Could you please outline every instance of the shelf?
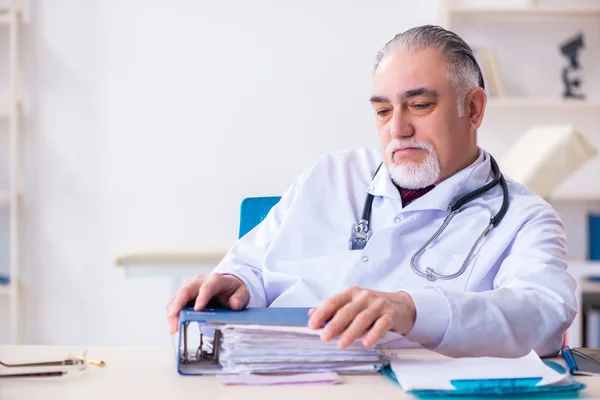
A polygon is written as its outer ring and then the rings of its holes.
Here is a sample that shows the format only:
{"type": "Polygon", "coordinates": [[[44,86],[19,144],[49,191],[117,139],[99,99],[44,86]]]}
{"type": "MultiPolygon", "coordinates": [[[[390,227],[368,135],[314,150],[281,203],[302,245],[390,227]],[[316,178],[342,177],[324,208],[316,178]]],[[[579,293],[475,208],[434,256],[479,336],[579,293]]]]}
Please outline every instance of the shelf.
{"type": "Polygon", "coordinates": [[[575,201],[579,200],[580,201],[600,201],[600,192],[588,191],[572,191],[568,192],[558,192],[550,196],[549,201],[559,201],[564,200],[575,201]]]}
{"type": "Polygon", "coordinates": [[[494,8],[490,7],[462,7],[450,8],[449,13],[456,15],[471,15],[510,16],[600,16],[600,7],[574,7],[570,8],[564,7],[555,7],[535,6],[533,7],[498,7],[494,8]]]}
{"type": "Polygon", "coordinates": [[[580,260],[567,260],[568,268],[568,272],[574,277],[578,279],[585,279],[589,276],[600,276],[600,261],[580,260]]]}
{"type": "Polygon", "coordinates": [[[600,282],[587,280],[584,280],[581,284],[581,291],[587,293],[600,293],[600,282]]]}
{"type": "Polygon", "coordinates": [[[216,265],[221,261],[227,252],[224,248],[223,250],[199,251],[180,250],[168,251],[141,251],[125,252],[117,255],[116,260],[116,264],[123,267],[134,266],[144,266],[157,265],[170,266],[193,265],[207,265],[205,264],[216,265]]]}
{"type": "Polygon", "coordinates": [[[488,97],[487,106],[495,108],[508,107],[563,107],[571,109],[585,109],[596,108],[600,109],[600,100],[589,100],[569,99],[546,97],[548,98],[540,97],[488,97]]]}

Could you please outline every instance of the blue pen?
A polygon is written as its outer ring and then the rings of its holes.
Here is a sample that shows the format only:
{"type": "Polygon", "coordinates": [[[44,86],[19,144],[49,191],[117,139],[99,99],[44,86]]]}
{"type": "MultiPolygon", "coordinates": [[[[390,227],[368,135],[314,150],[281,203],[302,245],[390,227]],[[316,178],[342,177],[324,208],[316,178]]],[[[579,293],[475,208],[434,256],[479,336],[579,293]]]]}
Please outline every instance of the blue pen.
{"type": "Polygon", "coordinates": [[[573,375],[576,370],[578,370],[578,367],[571,350],[568,346],[564,346],[561,351],[561,353],[568,367],[571,374],[573,375]]]}

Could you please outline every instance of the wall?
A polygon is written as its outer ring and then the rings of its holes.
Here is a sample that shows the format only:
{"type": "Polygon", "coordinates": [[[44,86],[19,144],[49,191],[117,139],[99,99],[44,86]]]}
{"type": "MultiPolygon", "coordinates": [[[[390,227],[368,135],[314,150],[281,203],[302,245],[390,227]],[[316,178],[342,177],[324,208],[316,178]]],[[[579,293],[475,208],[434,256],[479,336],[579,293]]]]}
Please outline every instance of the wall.
{"type": "MultiPolygon", "coordinates": [[[[328,1],[222,0],[218,2],[199,1],[31,0],[32,10],[26,33],[27,118],[25,127],[26,175],[24,227],[26,231],[23,272],[26,318],[25,342],[35,344],[129,345],[169,345],[163,308],[173,289],[167,277],[145,275],[132,279],[113,263],[118,251],[150,246],[204,248],[229,246],[236,239],[239,203],[246,196],[280,194],[309,161],[323,152],[347,147],[376,145],[368,97],[374,54],[394,34],[414,25],[436,22],[436,1],[385,0],[356,2],[328,1]]],[[[499,158],[521,131],[537,121],[576,121],[598,143],[598,114],[584,109],[574,115],[565,110],[508,108],[489,110],[480,133],[481,144],[499,158]]],[[[515,94],[555,95],[559,86],[550,69],[542,71],[551,85],[521,85],[521,79],[543,70],[530,64],[525,52],[520,58],[502,57],[510,65],[501,65],[515,94]]],[[[585,212],[600,205],[597,201],[560,201],[555,204],[565,219],[572,259],[585,257],[585,212]]],[[[527,28],[486,23],[475,32],[481,40],[493,40],[498,47],[510,48],[520,37],[528,37],[527,28]]],[[[538,35],[546,46],[556,47],[556,40],[574,26],[568,25],[557,35],[550,24],[538,35]]],[[[589,167],[565,186],[580,187],[590,175],[589,167]]],[[[588,67],[599,63],[591,50],[586,54],[588,67]]],[[[554,53],[541,68],[563,61],[554,53]]],[[[7,330],[0,324],[0,343],[7,342],[7,330]]],[[[5,160],[5,145],[0,140],[0,160],[5,160]]],[[[600,91],[600,80],[593,81],[587,86],[600,91]]],[[[0,321],[4,321],[5,306],[0,301],[0,321]]],[[[0,242],[0,256],[6,256],[5,248],[0,242]]],[[[590,34],[591,48],[598,45],[590,34]]],[[[0,213],[0,227],[7,217],[0,213]]],[[[0,72],[0,93],[4,82],[0,72]]],[[[0,240],[7,234],[0,228],[0,240]]],[[[593,21],[587,24],[596,33],[593,21]]]]}
{"type": "Polygon", "coordinates": [[[351,3],[338,0],[282,2],[274,0],[171,1],[113,0],[40,0],[32,1],[31,19],[26,31],[28,104],[26,131],[25,243],[23,274],[26,314],[26,342],[34,344],[169,345],[163,309],[172,289],[167,277],[128,279],[114,263],[116,252],[132,247],[159,244],[166,247],[195,247],[228,246],[236,238],[239,200],[250,195],[280,194],[311,159],[328,150],[376,144],[368,97],[371,71],[376,50],[396,33],[413,25],[434,22],[435,5],[433,0],[419,2],[386,0],[351,3]]]}

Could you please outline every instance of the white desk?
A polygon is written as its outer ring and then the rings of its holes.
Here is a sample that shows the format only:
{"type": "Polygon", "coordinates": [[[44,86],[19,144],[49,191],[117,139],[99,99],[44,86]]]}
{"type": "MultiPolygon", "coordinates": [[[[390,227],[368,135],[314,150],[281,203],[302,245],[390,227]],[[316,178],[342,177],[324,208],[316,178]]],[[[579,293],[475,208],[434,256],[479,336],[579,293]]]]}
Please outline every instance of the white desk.
{"type": "MultiPolygon", "coordinates": [[[[170,348],[115,348],[89,347],[88,357],[104,360],[107,364],[105,368],[89,368],[79,375],[75,374],[61,378],[0,379],[0,399],[18,400],[23,399],[58,400],[78,399],[95,400],[137,399],[146,400],[161,399],[216,399],[263,400],[269,399],[302,400],[402,399],[409,398],[398,386],[380,375],[360,376],[344,376],[344,383],[337,385],[322,385],[242,386],[223,386],[210,376],[181,376],[176,372],[174,353],[170,348]]],[[[26,346],[0,346],[0,359],[5,362],[23,362],[61,359],[70,354],[82,351],[82,347],[26,346]]],[[[591,398],[600,398],[600,377],[588,377],[578,379],[589,386],[581,394],[591,398]]],[[[400,353],[402,357],[433,359],[443,357],[425,350],[409,350],[400,353]]]]}

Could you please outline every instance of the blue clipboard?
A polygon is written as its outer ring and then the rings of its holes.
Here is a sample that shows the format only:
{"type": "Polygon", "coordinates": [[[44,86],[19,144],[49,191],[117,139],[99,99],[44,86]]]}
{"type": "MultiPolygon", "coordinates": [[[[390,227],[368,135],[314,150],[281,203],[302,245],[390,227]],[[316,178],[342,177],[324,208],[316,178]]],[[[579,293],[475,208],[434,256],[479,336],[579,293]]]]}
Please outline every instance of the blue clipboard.
{"type": "MultiPolygon", "coordinates": [[[[546,398],[550,396],[553,398],[570,398],[578,396],[580,390],[585,389],[585,385],[571,378],[567,384],[560,385],[536,386],[542,378],[526,378],[522,379],[490,379],[468,380],[455,380],[450,383],[456,388],[453,390],[410,390],[406,392],[418,397],[423,398],[427,397],[431,398],[440,397],[457,397],[480,398],[484,397],[521,396],[531,398],[541,397],[546,398]]],[[[563,375],[567,371],[563,366],[555,362],[547,360],[542,361],[563,375]]],[[[397,384],[398,384],[397,378],[390,366],[386,366],[381,372],[387,377],[397,384]]]]}
{"type": "Polygon", "coordinates": [[[222,308],[213,308],[196,311],[191,308],[184,308],[179,315],[179,333],[176,351],[177,369],[181,375],[205,375],[218,374],[222,371],[219,361],[219,345],[213,346],[211,344],[220,342],[220,332],[218,326],[224,324],[249,324],[272,325],[304,326],[308,325],[308,314],[309,308],[275,308],[248,308],[238,311],[222,308]]]}

